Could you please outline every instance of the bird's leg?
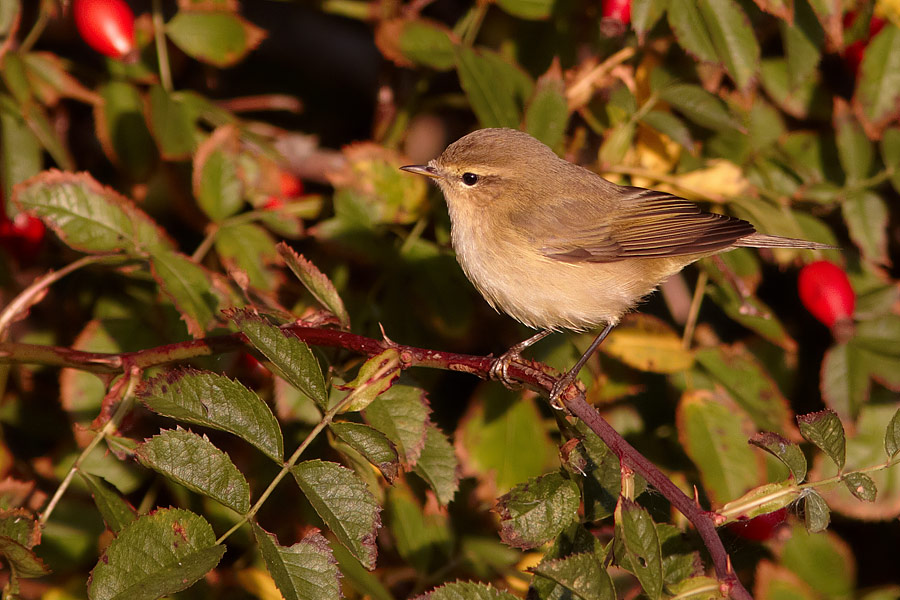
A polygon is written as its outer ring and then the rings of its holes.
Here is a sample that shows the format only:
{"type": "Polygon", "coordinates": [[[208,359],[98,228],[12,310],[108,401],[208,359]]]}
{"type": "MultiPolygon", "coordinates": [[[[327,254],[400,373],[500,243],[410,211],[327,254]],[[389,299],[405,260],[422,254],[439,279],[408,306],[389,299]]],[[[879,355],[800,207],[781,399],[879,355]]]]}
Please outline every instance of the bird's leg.
{"type": "Polygon", "coordinates": [[[594,340],[589,347],[572,368],[555,383],[552,388],[550,394],[550,400],[551,406],[558,409],[562,409],[563,405],[559,402],[559,398],[574,381],[581,369],[614,327],[614,323],[609,323],[599,335],[594,340]]]}
{"type": "Polygon", "coordinates": [[[515,383],[509,379],[508,372],[509,364],[521,357],[521,352],[535,343],[541,340],[553,331],[548,329],[539,332],[525,340],[518,343],[505,352],[492,363],[489,373],[490,378],[501,381],[506,387],[512,389],[515,383]]]}

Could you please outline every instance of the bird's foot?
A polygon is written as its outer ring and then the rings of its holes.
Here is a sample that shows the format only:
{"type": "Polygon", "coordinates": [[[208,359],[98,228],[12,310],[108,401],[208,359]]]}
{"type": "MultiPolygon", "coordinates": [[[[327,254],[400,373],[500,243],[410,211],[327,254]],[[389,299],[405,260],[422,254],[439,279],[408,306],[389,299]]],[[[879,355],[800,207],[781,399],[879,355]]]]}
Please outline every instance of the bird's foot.
{"type": "Polygon", "coordinates": [[[488,378],[499,381],[508,389],[518,389],[522,387],[521,384],[512,379],[509,375],[508,369],[510,364],[521,359],[520,351],[515,346],[495,359],[490,368],[488,378]]]}
{"type": "Polygon", "coordinates": [[[581,383],[576,381],[577,374],[570,371],[565,374],[556,381],[552,387],[550,393],[550,404],[554,409],[561,410],[565,410],[563,399],[567,399],[585,391],[584,387],[581,383]],[[571,388],[574,393],[568,392],[571,388]]]}

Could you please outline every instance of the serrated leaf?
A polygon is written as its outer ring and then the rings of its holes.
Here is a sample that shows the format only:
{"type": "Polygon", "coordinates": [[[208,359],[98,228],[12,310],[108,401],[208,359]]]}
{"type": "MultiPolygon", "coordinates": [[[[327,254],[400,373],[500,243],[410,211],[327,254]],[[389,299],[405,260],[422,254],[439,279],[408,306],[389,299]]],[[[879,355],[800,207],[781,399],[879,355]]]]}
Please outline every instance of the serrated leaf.
{"type": "Polygon", "coordinates": [[[318,460],[310,460],[291,467],[291,473],[304,495],[337,539],[369,570],[374,569],[377,555],[376,534],[381,525],[379,505],[365,484],[354,472],[335,463],[318,460]]]}
{"type": "MultiPolygon", "coordinates": [[[[14,103],[0,102],[0,162],[0,178],[2,178],[2,192],[4,198],[11,198],[13,194],[13,186],[38,174],[43,165],[43,154],[39,141],[30,129],[14,103]]],[[[7,216],[14,216],[9,212],[14,206],[6,204],[7,216]]]]}
{"type": "Polygon", "coordinates": [[[643,44],[647,33],[653,28],[666,11],[670,3],[670,0],[633,0],[631,8],[631,25],[637,35],[639,43],[643,44]]]}
{"type": "Polygon", "coordinates": [[[254,535],[268,570],[285,600],[339,600],[342,596],[340,584],[341,575],[327,539],[316,530],[310,531],[297,543],[289,547],[281,546],[275,536],[265,531],[257,524],[253,523],[254,535]]]}
{"type": "Polygon", "coordinates": [[[699,350],[695,355],[696,359],[712,377],[724,386],[735,400],[750,415],[758,429],[783,432],[788,425],[791,414],[787,398],[782,394],[776,383],[759,362],[754,355],[741,346],[720,346],[699,350]]]}
{"type": "Polygon", "coordinates": [[[652,600],[660,597],[663,587],[662,554],[660,543],[655,524],[647,511],[634,501],[621,497],[616,510],[616,528],[623,541],[629,563],[629,568],[639,580],[645,594],[652,600]]]}
{"type": "Polygon", "coordinates": [[[262,290],[273,290],[280,279],[271,268],[277,261],[274,239],[266,230],[254,223],[239,223],[219,228],[216,235],[215,248],[218,255],[227,268],[237,268],[247,274],[250,285],[262,290]]]}
{"type": "Polygon", "coordinates": [[[517,600],[517,597],[510,593],[493,587],[487,584],[468,582],[453,582],[441,586],[433,590],[419,596],[414,600],[517,600]]]}
{"type": "Polygon", "coordinates": [[[884,444],[885,451],[889,459],[893,459],[896,454],[900,451],[900,408],[894,414],[888,425],[885,433],[884,444]]]}
{"type": "Polygon", "coordinates": [[[124,528],[106,549],[101,559],[93,569],[88,586],[88,595],[93,600],[151,600],[186,589],[217,565],[225,552],[225,546],[216,544],[212,527],[201,517],[184,509],[161,509],[149,515],[142,516],[124,528]]]}
{"type": "Polygon", "coordinates": [[[859,121],[853,116],[845,102],[836,101],[833,119],[838,156],[846,177],[847,182],[854,183],[864,179],[870,175],[874,163],[875,149],[873,144],[867,137],[859,121]]]}
{"type": "Polygon", "coordinates": [[[876,193],[867,190],[851,195],[841,205],[843,217],[848,229],[851,238],[860,249],[864,257],[876,263],[886,265],[891,264],[887,249],[888,242],[887,235],[887,230],[889,219],[889,211],[883,199],[876,193]]]}
{"type": "Polygon", "coordinates": [[[427,482],[442,505],[448,504],[453,498],[459,487],[459,464],[453,447],[443,432],[433,425],[429,424],[426,430],[425,444],[415,466],[415,472],[427,482]]]}
{"type": "Polygon", "coordinates": [[[544,475],[530,480],[513,488],[510,492],[500,497],[494,509],[499,515],[501,527],[500,535],[502,540],[512,547],[526,549],[536,547],[551,540],[576,519],[580,498],[580,493],[577,485],[557,472],[544,475]]]}
{"type": "Polygon", "coordinates": [[[232,433],[255,446],[279,464],[283,459],[283,439],[278,423],[268,406],[253,392],[236,381],[221,375],[189,369],[166,372],[145,382],[139,392],[140,399],[150,410],[175,419],[232,433]]]}
{"type": "Polygon", "coordinates": [[[243,192],[243,183],[239,175],[238,157],[239,153],[239,133],[236,127],[229,124],[218,128],[198,146],[193,156],[192,190],[199,206],[212,221],[219,222],[239,212],[244,203],[243,192]]]}
{"type": "Polygon", "coordinates": [[[718,131],[741,130],[741,123],[730,113],[721,100],[698,86],[689,84],[673,84],[666,86],[659,90],[660,99],[666,102],[696,124],[718,131]]]}
{"type": "Polygon", "coordinates": [[[820,494],[814,490],[808,489],[803,498],[803,514],[805,527],[809,533],[816,533],[826,530],[830,521],[830,511],[827,504],[820,494]]]}
{"type": "Polygon", "coordinates": [[[870,386],[868,368],[869,364],[863,355],[854,344],[839,344],[827,349],[822,365],[820,386],[823,398],[827,406],[846,419],[854,419],[868,398],[870,386]]]}
{"type": "Polygon", "coordinates": [[[698,60],[709,62],[718,62],[718,56],[697,3],[690,0],[670,0],[667,15],[669,24],[680,46],[687,52],[698,60]]]}
{"type": "MultiPolygon", "coordinates": [[[[581,482],[583,495],[584,517],[590,521],[598,521],[613,514],[621,491],[622,475],[620,463],[617,457],[595,433],[579,422],[576,426],[579,434],[578,443],[569,455],[570,462],[574,453],[579,453],[581,462],[578,472],[583,478],[581,482]]],[[[634,497],[639,496],[646,488],[646,481],[638,475],[634,475],[634,497]]]]}
{"type": "Polygon", "coordinates": [[[757,77],[759,66],[760,50],[755,33],[745,13],[734,0],[700,0],[698,5],[716,53],[739,89],[744,89],[757,77]]]}
{"type": "Polygon", "coordinates": [[[247,310],[234,310],[227,315],[233,320],[256,349],[270,361],[277,374],[313,399],[321,409],[327,405],[327,396],[324,377],[317,361],[309,346],[288,332],[270,324],[261,317],[247,310]]]}
{"type": "Polygon", "coordinates": [[[316,266],[282,242],[278,244],[277,251],[288,266],[306,288],[316,299],[319,303],[337,317],[342,328],[348,329],[350,325],[350,319],[343,302],[333,284],[316,266]]]}
{"type": "Polygon", "coordinates": [[[58,234],[62,241],[76,250],[92,253],[104,253],[121,251],[133,254],[144,251],[168,249],[173,247],[172,241],[147,215],[135,207],[132,202],[109,188],[103,187],[87,173],[67,173],[50,169],[30,179],[15,187],[13,199],[20,209],[36,215],[58,234]]]}
{"type": "Polygon", "coordinates": [[[168,160],[186,160],[190,157],[196,145],[196,139],[195,128],[197,116],[179,97],[169,93],[160,85],[155,85],[150,88],[148,100],[149,104],[149,119],[150,131],[157,144],[162,157],[168,160]]]}
{"type": "Polygon", "coordinates": [[[144,464],[172,480],[195,492],[209,497],[234,510],[240,514],[244,514],[250,509],[250,495],[249,484],[227,455],[210,442],[206,436],[200,436],[189,431],[179,430],[166,430],[140,444],[136,451],[137,458],[144,464]]]}
{"type": "Polygon", "coordinates": [[[137,511],[122,497],[99,478],[83,471],[79,470],[78,473],[88,486],[96,505],[108,528],[113,532],[118,533],[137,518],[137,511]]]}
{"type": "Polygon", "coordinates": [[[612,580],[595,553],[581,553],[572,555],[556,560],[545,560],[530,570],[536,574],[549,579],[561,586],[579,600],[615,600],[616,596],[612,580]]]}
{"type": "Polygon", "coordinates": [[[506,12],[514,16],[524,19],[530,19],[535,20],[548,18],[551,14],[556,0],[497,0],[497,5],[506,12]]]}
{"type": "Polygon", "coordinates": [[[404,21],[397,43],[401,54],[413,63],[427,66],[442,71],[446,71],[452,69],[455,63],[454,48],[454,40],[451,36],[451,32],[442,24],[419,18],[413,21],[404,21]]]}
{"type": "Polygon", "coordinates": [[[334,422],[329,425],[330,430],[340,440],[361,454],[381,471],[387,481],[392,483],[399,473],[399,457],[395,448],[383,433],[369,426],[357,423],[345,422],[334,422]]]}
{"type": "Polygon", "coordinates": [[[34,552],[25,546],[5,536],[0,536],[0,554],[4,559],[10,571],[14,576],[24,578],[34,578],[41,577],[50,573],[50,570],[34,552]]]}
{"type": "Polygon", "coordinates": [[[415,387],[403,385],[394,385],[370,404],[362,414],[367,423],[387,436],[396,446],[402,462],[410,466],[414,465],[420,456],[424,447],[430,411],[424,391],[415,387]]]}
{"type": "Polygon", "coordinates": [[[746,442],[748,436],[746,432],[749,419],[743,411],[736,407],[726,405],[725,398],[715,396],[705,390],[694,390],[684,394],[678,406],[676,415],[678,426],[679,438],[687,453],[699,470],[706,491],[713,499],[721,502],[738,497],[751,488],[763,483],[762,456],[755,453],[746,442]]]}
{"type": "Polygon", "coordinates": [[[162,292],[175,305],[192,336],[201,338],[213,325],[220,307],[220,300],[210,273],[190,258],[182,254],[162,249],[152,249],[150,256],[150,266],[152,275],[159,285],[162,292]]]}
{"type": "Polygon", "coordinates": [[[843,476],[841,480],[852,494],[860,500],[871,502],[875,501],[877,494],[877,488],[873,479],[864,473],[858,472],[852,472],[843,476]]]}
{"type": "Polygon", "coordinates": [[[123,81],[111,81],[100,87],[99,92],[103,101],[95,106],[94,113],[97,136],[106,155],[138,181],[145,181],[155,168],[158,160],[158,153],[145,119],[143,101],[139,91],[133,84],[123,81]]]}
{"type": "Polygon", "coordinates": [[[488,51],[479,52],[464,46],[456,46],[456,64],[461,86],[466,94],[470,104],[482,127],[498,127],[517,128],[521,119],[521,107],[525,99],[531,95],[532,84],[526,75],[513,66],[505,62],[500,56],[488,51]]]}
{"type": "Polygon", "coordinates": [[[569,111],[561,72],[558,67],[554,71],[553,67],[539,79],[536,85],[534,94],[526,106],[524,118],[524,129],[534,137],[553,149],[559,148],[563,141],[569,117],[569,111]]]}
{"type": "Polygon", "coordinates": [[[601,346],[602,351],[635,368],[645,371],[660,373],[676,373],[690,368],[694,360],[693,354],[682,346],[681,338],[665,323],[659,319],[645,314],[634,314],[627,317],[613,330],[601,346]]]}
{"type": "Polygon", "coordinates": [[[347,405],[342,408],[341,412],[355,412],[363,410],[376,398],[390,388],[400,374],[399,352],[394,348],[390,348],[368,359],[360,368],[356,377],[353,381],[336,387],[342,390],[351,390],[352,398],[347,405]]]}
{"type": "Polygon", "coordinates": [[[879,137],[882,128],[900,114],[900,29],[889,21],[882,30],[866,46],[857,81],[853,101],[857,112],[870,137],[879,137]]]}
{"type": "Polygon", "coordinates": [[[783,463],[789,470],[794,481],[799,484],[803,482],[807,473],[807,460],[799,446],[779,435],[771,432],[759,432],[750,439],[749,443],[770,453],[783,463]]]}
{"type": "Polygon", "coordinates": [[[266,36],[265,31],[257,27],[237,14],[228,11],[180,10],[166,25],[166,33],[173,43],[188,55],[200,61],[220,67],[231,66],[244,59],[266,36]]]}
{"type": "Polygon", "coordinates": [[[823,451],[837,466],[839,470],[844,468],[846,453],[846,442],[843,425],[834,410],[827,409],[818,412],[797,416],[798,426],[803,437],[823,451]]]}

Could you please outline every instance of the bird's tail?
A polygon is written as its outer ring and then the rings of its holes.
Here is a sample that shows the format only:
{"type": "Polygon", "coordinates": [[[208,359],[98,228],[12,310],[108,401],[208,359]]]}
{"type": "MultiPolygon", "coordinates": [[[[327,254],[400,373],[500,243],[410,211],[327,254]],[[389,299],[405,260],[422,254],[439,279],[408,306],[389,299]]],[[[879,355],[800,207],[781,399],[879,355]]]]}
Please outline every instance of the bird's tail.
{"type": "Polygon", "coordinates": [[[739,239],[734,242],[734,246],[742,247],[765,248],[786,248],[817,249],[821,250],[830,249],[836,249],[836,246],[799,239],[755,233],[739,239]]]}

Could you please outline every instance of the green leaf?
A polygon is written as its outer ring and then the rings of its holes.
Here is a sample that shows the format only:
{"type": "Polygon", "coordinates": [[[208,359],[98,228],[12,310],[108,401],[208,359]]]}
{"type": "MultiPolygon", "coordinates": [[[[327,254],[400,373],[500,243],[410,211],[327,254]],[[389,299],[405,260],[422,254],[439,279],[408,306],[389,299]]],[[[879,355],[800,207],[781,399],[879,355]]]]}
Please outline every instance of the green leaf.
{"type": "Polygon", "coordinates": [[[114,533],[118,534],[126,526],[134,521],[137,517],[137,511],[122,497],[99,478],[83,471],[79,470],[78,473],[88,486],[96,505],[108,528],[114,533]]]}
{"type": "Polygon", "coordinates": [[[446,505],[452,500],[459,487],[459,465],[453,447],[444,433],[434,425],[428,424],[426,431],[425,444],[415,466],[415,472],[425,480],[434,492],[439,503],[446,505]]]}
{"type": "Polygon", "coordinates": [[[379,513],[381,509],[363,481],[352,471],[335,463],[318,460],[310,460],[291,467],[291,473],[307,499],[338,540],[369,570],[374,569],[377,555],[376,533],[381,524],[379,513]]]}
{"type": "Polygon", "coordinates": [[[689,54],[700,61],[711,62],[718,62],[718,55],[697,3],[690,0],[670,0],[667,15],[669,24],[680,46],[689,54]]]}
{"type": "Polygon", "coordinates": [[[386,506],[386,520],[396,544],[397,551],[403,559],[410,563],[421,573],[431,573],[447,562],[453,549],[453,534],[447,514],[440,511],[424,510],[415,499],[412,493],[405,487],[393,487],[388,491],[386,506]]]}
{"type": "Polygon", "coordinates": [[[501,527],[500,536],[505,543],[516,548],[528,549],[536,547],[551,540],[566,527],[575,521],[580,500],[580,494],[577,484],[557,472],[537,477],[515,487],[508,493],[498,498],[494,510],[499,514],[501,527]]]}
{"type": "Polygon", "coordinates": [[[793,23],[783,19],[779,24],[787,61],[789,80],[789,88],[795,89],[808,80],[814,75],[821,59],[824,42],[824,32],[814,13],[806,0],[793,0],[794,16],[793,23]]]}
{"type": "Polygon", "coordinates": [[[860,500],[871,502],[875,501],[877,494],[877,488],[873,479],[864,473],[858,472],[852,472],[843,476],[841,480],[852,494],[860,500]]]}
{"type": "Polygon", "coordinates": [[[253,522],[253,532],[266,566],[275,583],[285,600],[339,600],[342,596],[340,584],[340,572],[328,542],[317,530],[310,531],[297,543],[289,547],[281,546],[275,536],[265,531],[257,524],[253,522]]]}
{"type": "Polygon", "coordinates": [[[471,400],[468,411],[460,422],[455,438],[466,451],[460,458],[463,462],[464,472],[477,474],[491,483],[498,494],[505,493],[515,485],[546,472],[556,461],[556,447],[550,440],[532,396],[508,393],[499,386],[486,386],[481,388],[471,400]],[[515,455],[516,460],[508,460],[515,455]]]}
{"type": "Polygon", "coordinates": [[[851,238],[860,249],[865,258],[879,264],[890,264],[887,249],[887,229],[889,218],[889,211],[883,199],[876,193],[867,190],[851,195],[841,205],[843,217],[848,229],[851,238]]]}
{"type": "Polygon", "coordinates": [[[228,315],[238,326],[254,347],[270,361],[277,374],[313,399],[321,409],[327,405],[327,396],[323,374],[316,359],[309,346],[287,331],[270,324],[261,317],[247,310],[234,310],[228,315]]]}
{"type": "Polygon", "coordinates": [[[741,409],[726,404],[723,398],[702,390],[694,390],[683,395],[677,410],[677,418],[679,438],[687,453],[698,469],[706,491],[715,500],[721,502],[737,498],[749,489],[763,483],[761,456],[753,452],[746,442],[748,436],[745,432],[749,419],[741,409]]]}
{"type": "Polygon", "coordinates": [[[890,175],[890,180],[895,191],[900,191],[900,128],[894,127],[884,131],[881,142],[881,153],[883,161],[890,175]]]}
{"type": "Polygon", "coordinates": [[[846,419],[854,419],[868,398],[869,392],[869,377],[868,368],[870,363],[866,361],[865,356],[853,343],[835,345],[827,350],[822,365],[820,385],[823,398],[827,406],[846,419]]]}
{"type": "Polygon", "coordinates": [[[760,50],[755,33],[745,13],[734,0],[699,0],[698,6],[707,28],[713,45],[719,58],[723,62],[728,73],[740,89],[744,89],[758,76],[760,50]]]}
{"type": "Polygon", "coordinates": [[[788,506],[803,496],[806,492],[798,486],[797,480],[790,479],[781,482],[762,485],[751,490],[739,498],[727,503],[715,512],[720,515],[726,517],[727,522],[745,522],[758,516],[771,513],[788,506]]]}
{"type": "Polygon", "coordinates": [[[228,270],[237,268],[247,274],[250,285],[262,290],[274,290],[280,277],[269,267],[277,262],[274,238],[264,229],[255,223],[239,223],[218,228],[215,241],[215,250],[228,270]]]}
{"type": "Polygon", "coordinates": [[[800,431],[804,438],[815,445],[821,450],[837,465],[838,469],[843,469],[846,455],[846,443],[843,425],[834,410],[827,409],[819,412],[796,416],[800,431]]]}
{"type": "Polygon", "coordinates": [[[236,381],[221,375],[189,369],[166,372],[145,382],[139,392],[140,399],[150,410],[178,420],[229,432],[255,446],[279,464],[283,459],[283,439],[278,423],[268,406],[253,392],[236,381]]]}
{"type": "Polygon", "coordinates": [[[805,527],[809,533],[818,533],[826,530],[830,522],[830,511],[827,504],[820,494],[813,489],[809,489],[803,498],[803,514],[805,527]]]}
{"type": "Polygon", "coordinates": [[[408,59],[414,63],[427,66],[443,72],[452,69],[455,63],[454,44],[449,31],[440,24],[421,19],[410,21],[404,21],[398,41],[400,52],[408,59]]]}
{"type": "Polygon", "coordinates": [[[215,322],[220,306],[220,299],[214,286],[211,274],[190,258],[180,253],[161,249],[152,249],[150,255],[150,266],[152,275],[159,285],[162,292],[175,305],[186,325],[189,332],[196,338],[205,335],[215,322]]]}
{"type": "Polygon", "coordinates": [[[43,562],[32,550],[8,537],[4,536],[0,536],[0,554],[4,559],[11,573],[14,577],[25,578],[35,578],[44,576],[49,574],[50,570],[43,562]]]}
{"type": "Polygon", "coordinates": [[[166,25],[166,33],[173,43],[188,55],[200,61],[219,67],[231,66],[244,59],[265,37],[265,32],[236,14],[228,11],[180,10],[166,25]]]}
{"type": "Polygon", "coordinates": [[[151,134],[155,140],[163,158],[174,161],[187,159],[191,157],[196,144],[195,128],[197,115],[192,112],[178,97],[169,93],[160,85],[155,85],[150,88],[149,95],[149,121],[151,134]]]}
{"type": "Polygon", "coordinates": [[[563,142],[569,117],[568,103],[565,94],[565,88],[560,74],[554,76],[549,73],[541,77],[536,84],[534,94],[526,107],[524,119],[524,127],[527,132],[551,148],[556,149],[560,147],[563,142]]]}
{"type": "Polygon", "coordinates": [[[497,5],[506,12],[514,16],[524,19],[547,19],[552,13],[556,0],[497,0],[497,5]]]}
{"type": "Polygon", "coordinates": [[[229,124],[217,129],[199,145],[193,156],[193,171],[192,182],[193,192],[199,206],[212,221],[219,222],[239,212],[244,203],[243,183],[240,177],[238,160],[239,150],[238,130],[229,124]]]}
{"type": "Polygon", "coordinates": [[[394,385],[371,403],[365,410],[363,415],[368,424],[384,434],[395,444],[402,462],[410,466],[415,465],[423,450],[426,438],[430,412],[424,391],[415,387],[403,385],[394,385]]]}
{"type": "Polygon", "coordinates": [[[532,84],[526,75],[513,66],[507,63],[497,54],[484,50],[479,52],[464,46],[457,46],[455,51],[457,70],[461,85],[482,127],[497,127],[518,128],[522,116],[521,108],[525,98],[530,97],[532,84]]]}
{"type": "MultiPolygon", "coordinates": [[[[38,174],[43,164],[42,149],[38,140],[25,121],[21,113],[4,102],[0,102],[0,178],[2,178],[2,192],[4,198],[11,198],[13,194],[13,186],[38,174]]],[[[7,216],[13,216],[10,212],[12,205],[6,204],[7,216]]]]}
{"type": "Polygon", "coordinates": [[[110,544],[93,570],[88,585],[88,595],[93,600],[151,600],[186,589],[217,565],[225,552],[225,546],[216,544],[212,527],[201,517],[184,509],[160,509],[150,515],[142,516],[124,528],[110,544]]]}
{"type": "Polygon", "coordinates": [[[417,600],[518,600],[516,596],[508,592],[499,590],[487,584],[468,582],[453,582],[441,586],[420,596],[417,600]]]}
{"type": "Polygon", "coordinates": [[[807,463],[806,458],[799,446],[776,433],[766,432],[759,432],[750,439],[749,443],[770,453],[783,463],[790,471],[792,479],[798,484],[803,482],[807,473],[807,463]]]}
{"type": "Polygon", "coordinates": [[[602,144],[598,152],[598,161],[601,167],[604,168],[621,164],[626,154],[633,145],[636,132],[636,125],[633,121],[629,120],[616,124],[607,130],[602,144]]]}
{"type": "Polygon", "coordinates": [[[329,425],[330,430],[340,440],[361,454],[381,471],[387,481],[392,483],[399,473],[399,457],[395,448],[384,434],[369,426],[361,424],[348,422],[334,422],[329,425]]]}
{"type": "Polygon", "coordinates": [[[301,255],[297,253],[285,243],[281,242],[277,247],[277,252],[300,281],[319,303],[337,317],[341,327],[349,330],[350,322],[350,317],[338,293],[333,284],[316,266],[301,255]]]}
{"type": "Polygon", "coordinates": [[[735,400],[749,414],[758,429],[785,432],[792,414],[788,402],[774,381],[754,355],[741,346],[721,346],[702,349],[695,354],[696,359],[712,377],[724,386],[735,400]]]}
{"type": "Polygon", "coordinates": [[[647,34],[656,24],[666,11],[670,3],[670,0],[633,0],[631,8],[631,25],[637,35],[639,43],[643,44],[647,34]]]}
{"type": "Polygon", "coordinates": [[[873,137],[880,135],[882,128],[900,114],[900,29],[889,21],[882,30],[867,44],[860,68],[853,100],[866,131],[873,137]]]}
{"type": "MultiPolygon", "coordinates": [[[[562,454],[567,457],[566,465],[570,472],[579,473],[582,489],[585,520],[598,521],[613,514],[621,491],[622,474],[620,463],[617,457],[595,433],[580,422],[576,426],[579,435],[577,444],[566,454],[565,446],[562,454]]],[[[634,497],[639,496],[646,488],[646,482],[642,477],[634,475],[634,497]]]]}
{"type": "Polygon", "coordinates": [[[158,161],[158,153],[144,114],[144,103],[139,91],[133,84],[123,81],[111,81],[100,87],[98,91],[103,99],[103,103],[95,108],[95,123],[98,137],[105,153],[112,161],[120,166],[137,181],[144,181],[152,174],[158,161]]]}
{"type": "Polygon", "coordinates": [[[555,560],[545,560],[530,570],[536,574],[549,579],[561,586],[571,594],[573,598],[581,600],[615,600],[616,596],[612,580],[602,564],[598,556],[593,553],[579,553],[555,560]]]}
{"type": "Polygon", "coordinates": [[[648,512],[633,500],[621,496],[616,512],[616,530],[623,542],[630,565],[626,567],[637,576],[646,595],[652,600],[658,599],[662,593],[663,585],[662,552],[656,526],[648,512]]]}
{"type": "Polygon", "coordinates": [[[796,343],[788,334],[785,328],[768,306],[754,296],[745,298],[736,291],[731,283],[726,281],[720,270],[712,264],[708,265],[701,263],[703,267],[718,284],[708,287],[708,296],[726,313],[729,318],[754,331],[766,339],[788,351],[795,351],[796,343]]]}
{"type": "Polygon", "coordinates": [[[377,397],[391,387],[400,374],[399,351],[394,348],[389,348],[367,360],[360,368],[356,377],[353,381],[335,387],[341,390],[352,390],[352,399],[342,408],[340,412],[354,412],[363,410],[377,397]]]}
{"type": "Polygon", "coordinates": [[[659,90],[660,99],[666,102],[696,124],[718,131],[741,130],[741,124],[728,110],[721,100],[698,86],[690,84],[674,84],[666,86],[659,90]]]}
{"type": "Polygon", "coordinates": [[[829,117],[832,103],[830,94],[821,85],[817,76],[812,76],[794,87],[787,60],[779,58],[766,58],[761,61],[761,79],[764,89],[780,108],[791,116],[802,119],[810,117],[825,118],[829,117]]]}
{"type": "Polygon", "coordinates": [[[845,103],[837,103],[844,109],[836,109],[834,113],[834,123],[838,156],[848,183],[858,182],[869,176],[873,167],[875,155],[875,147],[867,137],[860,123],[847,108],[845,103]]]}
{"type": "Polygon", "coordinates": [[[779,554],[779,562],[794,576],[807,584],[816,598],[848,598],[854,596],[857,588],[856,561],[853,552],[846,542],[830,531],[819,535],[807,531],[801,526],[795,526],[786,537],[779,554]]]}
{"type": "Polygon", "coordinates": [[[652,110],[641,116],[641,121],[661,133],[667,136],[689,151],[694,152],[694,142],[693,137],[690,131],[680,118],[669,112],[658,110],[652,110]]]}
{"type": "Polygon", "coordinates": [[[211,443],[206,436],[200,436],[189,431],[178,429],[164,431],[139,445],[136,451],[137,458],[145,465],[193,491],[209,497],[234,510],[240,514],[244,514],[250,509],[250,492],[248,482],[226,454],[211,443]]]}
{"type": "Polygon", "coordinates": [[[130,201],[109,188],[103,187],[86,173],[77,174],[52,170],[41,173],[15,188],[13,199],[20,208],[38,216],[57,233],[62,241],[74,249],[91,253],[107,253],[121,251],[133,254],[144,251],[172,248],[173,244],[164,231],[130,201]]]}
{"type": "Polygon", "coordinates": [[[894,414],[889,423],[885,432],[884,445],[885,451],[889,459],[893,459],[900,450],[900,408],[894,414]]]}

